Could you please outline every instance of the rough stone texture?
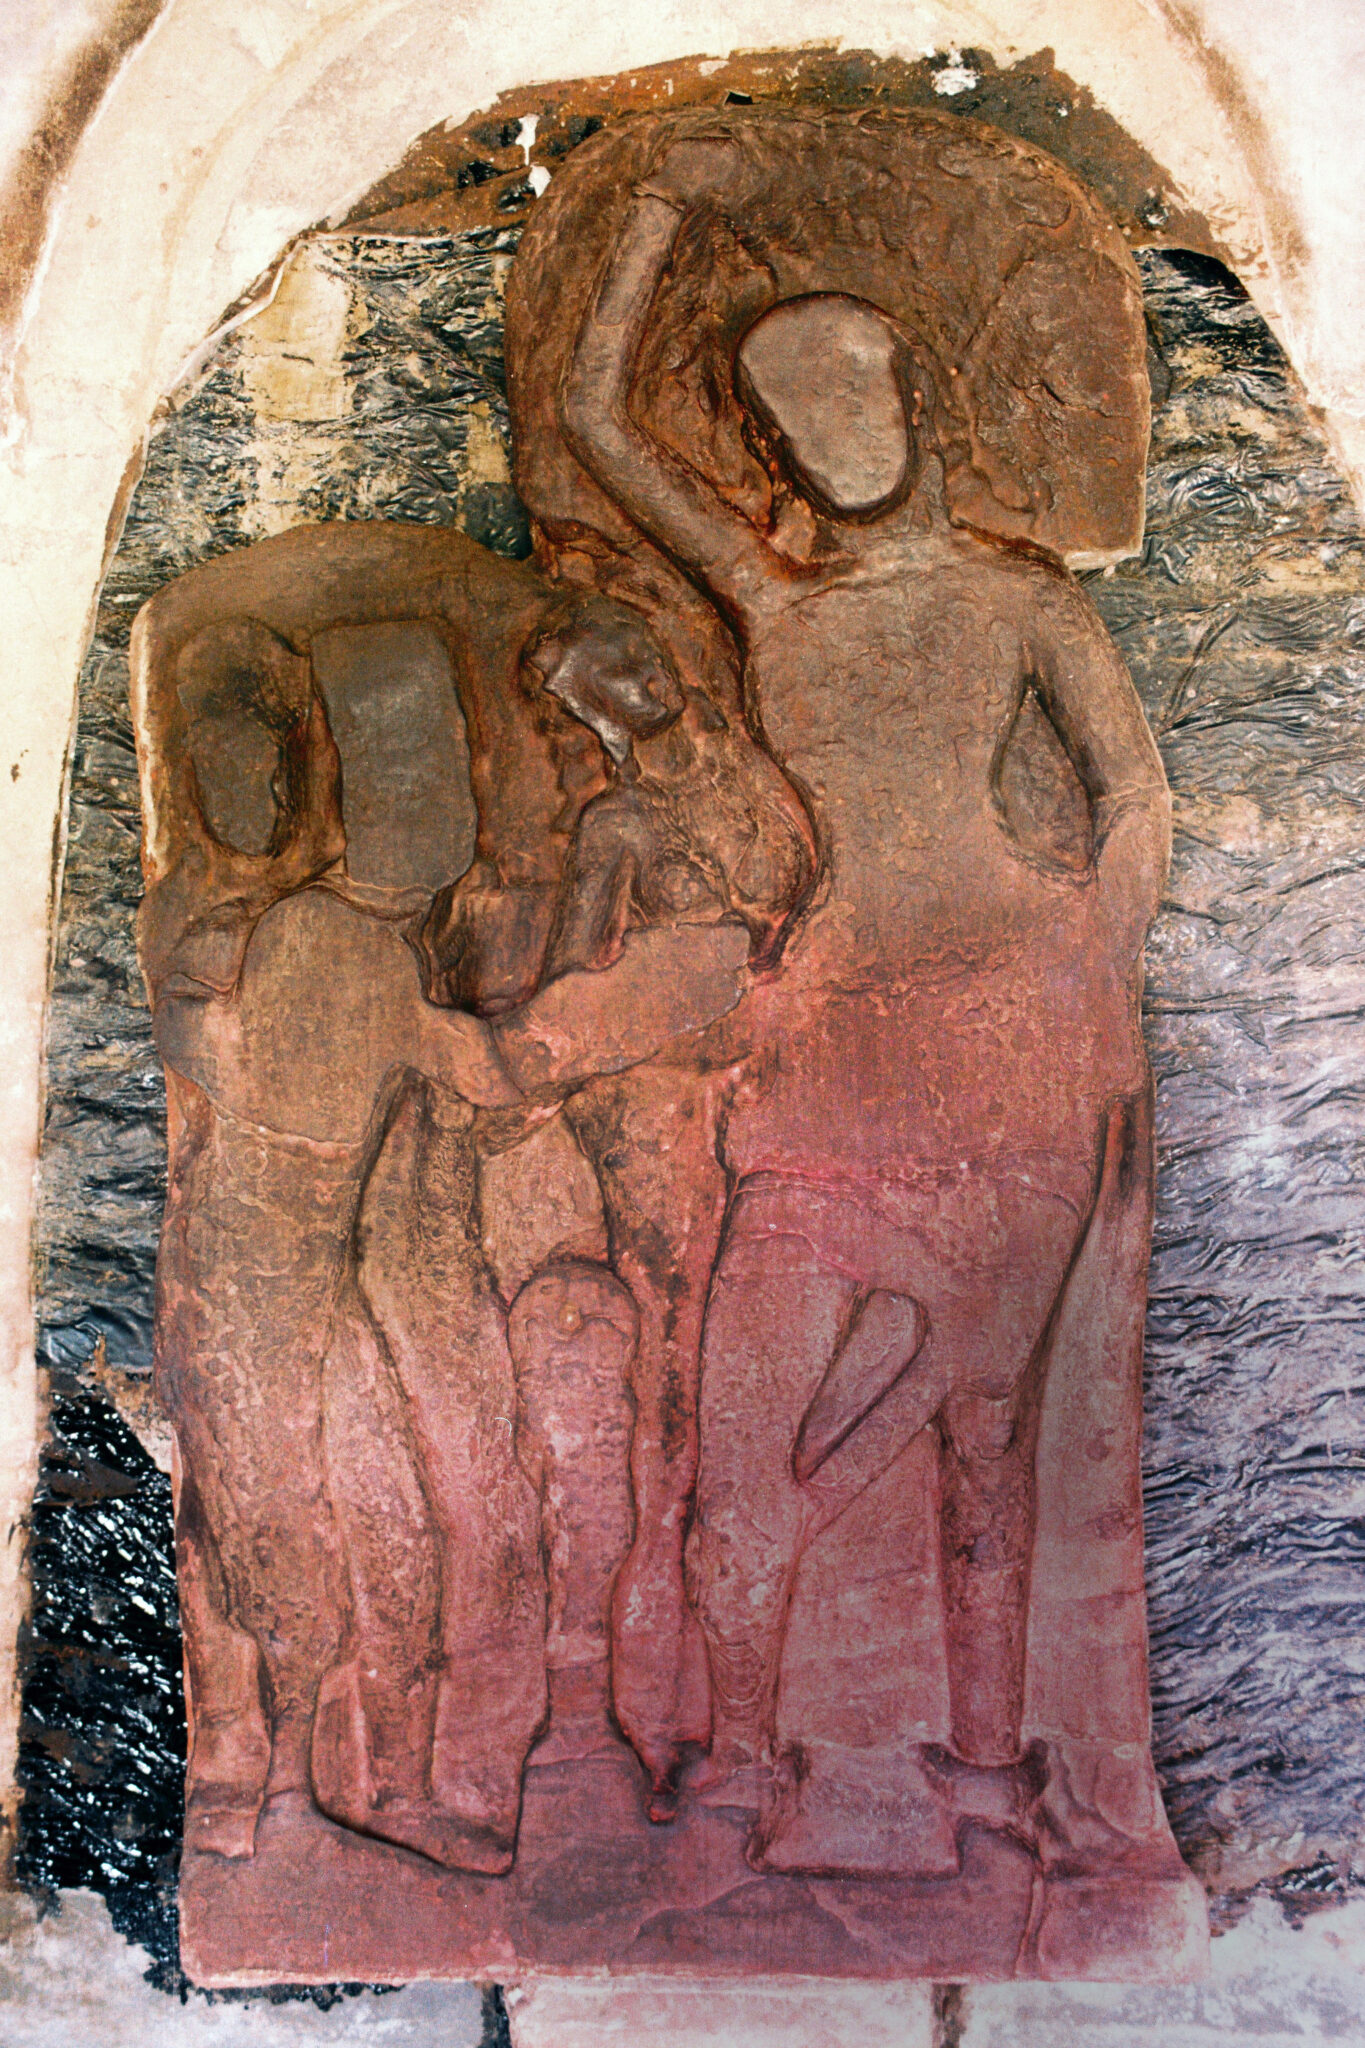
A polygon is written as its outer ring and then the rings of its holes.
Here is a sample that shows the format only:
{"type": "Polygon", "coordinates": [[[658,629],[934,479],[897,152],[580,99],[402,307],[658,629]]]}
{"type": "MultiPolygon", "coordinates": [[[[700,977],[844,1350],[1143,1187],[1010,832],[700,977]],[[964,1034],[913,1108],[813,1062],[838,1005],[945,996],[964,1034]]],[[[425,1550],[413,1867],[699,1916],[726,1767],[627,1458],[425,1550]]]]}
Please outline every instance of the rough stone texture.
{"type": "MultiPolygon", "coordinates": [[[[0,1554],[0,1755],[7,1815],[17,1706],[12,1647],[26,1596],[22,1538],[37,1460],[26,1190],[38,1145],[54,825],[59,818],[73,689],[103,568],[110,507],[122,507],[154,406],[215,321],[275,259],[283,241],[348,203],[399,158],[412,136],[524,82],[530,68],[550,77],[654,63],[703,50],[846,39],[889,52],[911,33],[901,0],[701,1],[691,9],[589,10],[557,3],[536,15],[534,66],[528,66],[525,20],[484,0],[455,11],[435,0],[257,0],[249,11],[225,11],[212,0],[177,0],[121,67],[72,160],[38,279],[26,299],[14,429],[0,479],[9,545],[0,564],[0,599],[10,663],[6,700],[11,774],[0,778],[5,996],[0,1022],[8,1084],[0,1101],[0,1150],[14,1199],[0,1215],[0,1491],[9,1538],[0,1554]]],[[[1354,209],[1334,196],[1349,193],[1358,134],[1342,63],[1319,63],[1321,23],[1345,24],[1341,8],[1317,9],[1288,66],[1274,5],[1252,14],[1219,0],[1233,33],[1222,49],[1200,45],[1202,9],[1152,11],[1138,0],[1058,0],[1045,19],[1059,64],[1141,140],[1224,236],[1234,265],[1315,369],[1340,370],[1314,388],[1336,408],[1328,429],[1344,441],[1359,359],[1354,209]],[[1312,230],[1303,248],[1284,171],[1286,138],[1297,138],[1344,182],[1304,195],[1312,230]],[[1268,93],[1227,57],[1254,19],[1275,91],[1268,93]],[[1332,151],[1320,150],[1325,124],[1336,118],[1332,151]]],[[[1035,0],[989,0],[974,13],[974,35],[1004,64],[1040,31],[1035,0]]],[[[914,45],[942,50],[945,96],[962,82],[950,50],[962,21],[950,0],[917,0],[914,45]]],[[[91,0],[19,0],[5,12],[3,59],[24,65],[33,13],[107,17],[91,0]]],[[[6,132],[22,131],[34,101],[13,95],[6,132]]]]}
{"type": "MultiPolygon", "coordinates": [[[[1353,1185],[1347,1065],[1360,995],[1352,970],[1352,838],[1360,757],[1352,695],[1361,551],[1356,521],[1262,323],[1223,275],[1171,257],[1144,257],[1153,313],[1176,382],[1156,421],[1147,550],[1142,561],[1092,585],[1162,735],[1181,822],[1172,912],[1149,951],[1149,1040],[1158,1073],[1163,1172],[1149,1354],[1149,1531],[1158,1748],[1182,1845],[1228,1888],[1298,1866],[1289,1894],[1322,1898],[1348,1882],[1361,1770],[1352,1641],[1359,1452],[1353,1450],[1349,1243],[1338,1204],[1353,1185]],[[1238,1225],[1209,1239],[1212,1197],[1237,1204],[1238,1225]],[[1256,1254],[1251,1286],[1234,1245],[1247,1236],[1256,1254]],[[1292,907],[1295,951],[1272,926],[1292,907]],[[1227,625],[1187,673],[1211,622],[1227,625]],[[1255,1140],[1263,1128],[1286,1134],[1268,1153],[1255,1140]],[[1277,1156],[1294,1170],[1266,1191],[1277,1156]]],[[[130,610],[171,573],[262,530],[260,436],[249,411],[237,337],[202,386],[159,430],[111,581],[84,684],[53,1050],[52,1147],[45,1159],[48,1356],[72,1397],[94,1401],[84,1361],[104,1334],[121,1407],[146,1428],[125,1369],[145,1362],[160,1114],[130,943],[136,818],[121,652],[130,610]]],[[[419,485],[370,454],[328,509],[384,513],[415,487],[458,507],[462,481],[439,436],[461,444],[449,332],[485,333],[494,254],[451,242],[452,259],[472,264],[457,322],[430,323],[400,291],[392,328],[439,394],[415,407],[424,444],[419,485]]],[[[66,1724],[34,1717],[31,1733],[55,1773],[88,1769],[70,1735],[125,1712],[120,1646],[101,1623],[107,1663],[97,1679],[60,1633],[33,1666],[60,1683],[66,1724]]],[[[57,1844],[101,1884],[109,1833],[69,1826],[34,1788],[28,1871],[41,1878],[57,1844]]],[[[56,1577],[88,1547],[83,1517],[124,1512],[114,1491],[56,1506],[42,1572],[56,1577]]],[[[365,449],[404,445],[406,408],[388,393],[365,449]]],[[[381,250],[407,277],[439,278],[443,258],[430,246],[381,250]]],[[[339,442],[337,419],[290,421],[285,438],[339,442]]],[[[177,1729],[168,1711],[157,1734],[167,1784],[178,1774],[177,1729]]],[[[169,1543],[168,1491],[150,1463],[141,1478],[169,1543]]],[[[289,524],[287,499],[274,495],[268,521],[289,524]]],[[[128,1840],[129,1883],[149,1869],[128,1840]]]]}

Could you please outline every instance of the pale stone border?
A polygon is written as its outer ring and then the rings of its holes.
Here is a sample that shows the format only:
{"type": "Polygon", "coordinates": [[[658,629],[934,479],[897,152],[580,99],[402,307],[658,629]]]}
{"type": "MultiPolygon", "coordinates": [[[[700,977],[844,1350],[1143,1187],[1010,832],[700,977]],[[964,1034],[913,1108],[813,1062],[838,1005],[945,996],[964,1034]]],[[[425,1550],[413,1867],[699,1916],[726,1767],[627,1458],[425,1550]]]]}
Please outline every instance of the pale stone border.
{"type": "Polygon", "coordinates": [[[1362,401],[1340,335],[1323,321],[1325,283],[1294,206],[1292,152],[1277,151],[1263,108],[1279,108],[1271,61],[1277,0],[1202,0],[959,0],[619,0],[610,8],[558,0],[171,0],[116,73],[53,200],[51,233],[27,304],[0,484],[0,640],[5,666],[0,752],[0,1454],[0,1800],[11,1785],[17,1725],[14,1641],[23,1606],[23,1527],[33,1481],[37,1427],[29,1257],[52,905],[60,868],[59,831],[75,686],[102,574],[155,405],[194,359],[221,316],[305,226],[338,216],[427,128],[531,82],[612,73],[701,53],[833,42],[913,59],[930,50],[980,47],[1005,65],[1044,46],[1172,174],[1183,202],[1201,210],[1298,365],[1352,474],[1365,475],[1365,438],[1350,410],[1362,401]],[[1259,33],[1263,77],[1247,81],[1204,37],[1209,17],[1259,33]]]}

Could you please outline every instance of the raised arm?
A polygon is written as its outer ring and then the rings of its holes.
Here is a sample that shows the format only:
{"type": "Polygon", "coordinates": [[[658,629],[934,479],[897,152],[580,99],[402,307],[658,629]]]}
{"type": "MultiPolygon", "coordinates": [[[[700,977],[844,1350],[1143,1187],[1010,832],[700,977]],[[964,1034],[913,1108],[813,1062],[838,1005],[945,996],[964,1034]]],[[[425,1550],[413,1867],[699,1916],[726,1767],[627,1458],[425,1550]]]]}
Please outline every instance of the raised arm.
{"type": "Polygon", "coordinates": [[[605,491],[639,526],[732,609],[742,610],[756,580],[764,574],[767,546],[751,525],[695,474],[649,438],[631,419],[627,402],[638,351],[655,294],[689,205],[732,182],[739,162],[737,146],[725,140],[676,143],[631,203],[617,244],[581,327],[560,401],[560,421],[573,452],[605,491]]]}
{"type": "Polygon", "coordinates": [[[1090,797],[1096,830],[1096,857],[1099,883],[1119,949],[1135,959],[1157,910],[1169,866],[1171,839],[1171,803],[1162,761],[1125,664],[1087,598],[1070,580],[1048,577],[1031,650],[1036,687],[1090,797]]]}

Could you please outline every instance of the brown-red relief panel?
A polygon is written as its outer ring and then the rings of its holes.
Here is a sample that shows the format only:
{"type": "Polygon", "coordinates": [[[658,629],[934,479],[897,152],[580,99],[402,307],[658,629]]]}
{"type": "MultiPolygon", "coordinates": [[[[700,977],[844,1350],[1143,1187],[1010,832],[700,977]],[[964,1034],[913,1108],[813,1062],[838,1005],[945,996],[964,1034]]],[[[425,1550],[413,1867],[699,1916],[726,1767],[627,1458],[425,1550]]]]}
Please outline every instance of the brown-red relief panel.
{"type": "Polygon", "coordinates": [[[186,1966],[202,1982],[505,1975],[533,1965],[849,1975],[1188,1977],[1202,1968],[1205,1906],[1170,1837],[1150,1757],[1138,1446],[1153,1165],[1151,1080],[1138,1027],[1140,957],[1170,855],[1166,778],[1126,668],[1071,571],[1131,553],[1141,535],[1149,396],[1139,276],[1119,233],[1072,175],[1034,148],[961,118],[730,108],[644,115],[605,128],[566,162],[524,236],[509,281],[507,351],[517,486],[533,520],[533,558],[511,563],[446,527],[307,526],[192,570],[144,608],[133,637],[147,888],[139,935],[170,1099],[170,1185],[158,1268],[157,1377],[179,1449],[177,1539],[191,1719],[182,1915],[186,1966]]]}

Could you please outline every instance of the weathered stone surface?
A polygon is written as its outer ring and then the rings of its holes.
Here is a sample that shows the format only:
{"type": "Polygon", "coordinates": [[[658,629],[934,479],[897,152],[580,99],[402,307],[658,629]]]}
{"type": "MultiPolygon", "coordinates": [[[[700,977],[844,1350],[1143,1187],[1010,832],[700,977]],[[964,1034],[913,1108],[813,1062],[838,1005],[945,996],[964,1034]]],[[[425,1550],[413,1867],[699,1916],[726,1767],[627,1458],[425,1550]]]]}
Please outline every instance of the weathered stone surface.
{"type": "MultiPolygon", "coordinates": [[[[1179,1393],[1182,1328],[1154,1324],[1156,1370],[1147,1399],[1166,1477],[1149,1496],[1147,1523],[1161,1569],[1154,1588],[1159,1627],[1155,1660],[1161,1751],[1188,1790],[1176,1804],[1177,1827],[1188,1849],[1215,1842],[1210,1813],[1223,1785],[1238,1781],[1238,1859],[1225,1865],[1224,1883],[1239,1883],[1327,1852],[1306,1878],[1308,1894],[1344,1883],[1356,1827],[1352,1788],[1358,1777],[1349,1704],[1354,1687],[1338,1608],[1304,1604],[1312,1582],[1296,1565],[1325,1541],[1341,1559],[1336,1586],[1349,1597],[1350,1458],[1332,1446],[1304,1473],[1276,1458],[1260,1460],[1280,1504],[1266,1521],[1235,1492],[1242,1449],[1195,1473],[1175,1443],[1188,1443],[1189,1419],[1179,1393]],[[1236,1670],[1220,1677],[1222,1650],[1204,1631],[1209,1595],[1197,1578],[1183,1594],[1175,1581],[1190,1571],[1189,1555],[1216,1560],[1219,1586],[1234,1589],[1233,1618],[1245,1648],[1236,1670]],[[1293,1588],[1294,1607],[1280,1610],[1273,1658],[1257,1654],[1266,1634],[1257,1610],[1266,1581],[1293,1588]],[[1202,1702],[1193,1742],[1180,1703],[1185,1697],[1202,1702]],[[1281,1763],[1265,1734],[1278,1746],[1287,1727],[1294,1737],[1281,1763]],[[1230,1707],[1244,1696],[1261,1704],[1254,1717],[1230,1707]],[[1312,1493],[1313,1515],[1298,1519],[1295,1506],[1312,1493]],[[1206,1746],[1199,1731],[1211,1727],[1216,1739],[1206,1746]]],[[[1159,732],[1167,662],[1160,644],[1146,655],[1141,625],[1130,634],[1126,610],[1188,609],[1191,620],[1207,604],[1231,607],[1237,624],[1216,646],[1219,659],[1257,666],[1265,680],[1242,698],[1274,697],[1277,678],[1302,659],[1304,618],[1318,621],[1313,648],[1321,659],[1312,726],[1339,779],[1356,757],[1350,700],[1341,693],[1352,676],[1350,631],[1358,549],[1354,519],[1297,405],[1294,389],[1254,314],[1213,272],[1144,258],[1158,331],[1166,336],[1176,380],[1172,408],[1157,414],[1156,466],[1146,559],[1092,589],[1119,635],[1159,732]],[[1280,577],[1290,574],[1290,599],[1255,608],[1254,635],[1242,626],[1247,571],[1280,577]],[[1260,510],[1268,506],[1276,524],[1268,563],[1260,510]],[[1219,513],[1215,541],[1207,539],[1207,507],[1219,513]],[[1306,607],[1297,580],[1311,578],[1306,607]]],[[[110,1356],[120,1363],[137,1358],[137,1327],[146,1330],[146,1276],[155,1221],[155,1184],[145,1201],[121,1159],[98,1205],[88,1201],[87,1137],[72,1143],[70,1195],[57,1182],[51,1218],[66,1212],[105,1233],[82,1255],[80,1233],[71,1229],[50,1270],[53,1284],[70,1285],[58,1316],[102,1316],[111,1327],[110,1356]],[[127,1251],[108,1256],[109,1223],[116,1223],[127,1251]]],[[[122,840],[126,873],[134,844],[128,830],[131,759],[116,726],[122,678],[105,670],[114,747],[101,757],[89,744],[101,731],[96,662],[87,684],[68,905],[108,898],[109,848],[122,840]]],[[[131,529],[115,575],[129,578],[135,602],[197,549],[248,536],[234,526],[233,497],[254,501],[259,479],[254,460],[234,461],[228,437],[223,514],[208,514],[183,486],[161,501],[177,536],[167,549],[164,523],[153,513],[131,529]],[[147,543],[167,551],[148,564],[147,543]]],[[[1250,1416],[1225,1368],[1214,1375],[1220,1443],[1250,1445],[1295,1437],[1298,1413],[1311,1415],[1317,1390],[1337,1387],[1345,1332],[1335,1327],[1331,1355],[1306,1356],[1304,1380],[1281,1394],[1270,1380],[1261,1406],[1250,1416]]],[[[135,1120],[156,1097],[153,1085],[92,1088],[88,1060],[78,1081],[94,1018],[91,1008],[68,1058],[58,1023],[56,1128],[75,1110],[85,1131],[107,1130],[121,1113],[135,1120]]],[[[202,443],[182,467],[176,438],[194,431],[193,406],[162,429],[138,506],[154,506],[159,476],[213,475],[217,457],[202,443]]],[[[88,1855],[99,1830],[59,1801],[32,1809],[39,1862],[63,1838],[75,1862],[88,1855]]],[[[96,942],[77,950],[77,973],[127,972],[129,939],[118,940],[119,903],[113,900],[107,937],[88,916],[84,929],[96,942]]],[[[1253,790],[1262,767],[1239,765],[1249,741],[1268,730],[1229,717],[1239,698],[1230,690],[1214,731],[1226,731],[1227,770],[1239,790],[1253,790]]],[[[1309,1270],[1296,1294],[1289,1328],[1296,1345],[1339,1291],[1338,1282],[1309,1270]]],[[[1213,1022],[1234,1009],[1210,945],[1195,983],[1199,1018],[1213,1022]]],[[[75,1532],[85,1516],[122,1514],[118,1500],[84,1506],[69,1499],[54,1509],[54,1526],[75,1532]]],[[[1179,1247],[1195,1207],[1181,1208],[1171,1197],[1158,1234],[1158,1306],[1163,1241],[1179,1247]]],[[[1266,864],[1252,862],[1236,901],[1249,914],[1272,898],[1266,864]]],[[[1349,1006],[1321,1046],[1302,1049],[1300,1073],[1330,1072],[1332,1034],[1352,1031],[1349,1006]]],[[[1175,1091],[1159,1095],[1159,1126],[1168,1143],[1178,1142],[1185,1110],[1175,1091]]],[[[1274,1057],[1262,1059],[1261,1104],[1288,1085],[1282,1039],[1274,1057]]],[[[1177,800],[1200,758],[1186,741],[1184,755],[1170,764],[1177,800]]],[[[108,1042],[106,1072],[123,1075],[135,1037],[108,1042]]],[[[58,1711],[74,1731],[88,1726],[88,1708],[69,1692],[58,1711]]],[[[397,327],[419,349],[430,346],[429,332],[400,309],[397,327]]],[[[1219,1072],[1239,1074],[1251,1048],[1239,1037],[1219,1072]]],[[[1284,990],[1300,986],[1290,957],[1269,963],[1284,990]]],[[[289,433],[328,440],[334,429],[298,421],[289,433]]],[[[56,1745],[51,1753],[52,1790],[70,1775],[56,1745]]],[[[473,274],[476,304],[488,296],[485,256],[473,274]]],[[[71,1624],[54,1613],[49,1639],[60,1644],[71,1624]]],[[[125,1829],[124,1851],[134,1872],[145,1867],[125,1829]]],[[[1245,1181],[1254,1182],[1258,1162],[1233,1159],[1245,1181]]],[[[454,472],[443,487],[450,505],[461,499],[454,472]]],[[[41,1571],[53,1586],[68,1567],[55,1562],[41,1571]]],[[[410,277],[409,254],[399,249],[389,259],[410,277]]],[[[1302,720],[1283,739],[1286,747],[1304,742],[1302,720]]],[[[126,1011],[130,1025],[146,1030],[134,1002],[126,1011]]],[[[346,458],[328,453],[339,477],[347,475],[346,458]]],[[[403,430],[401,410],[386,423],[393,434],[403,430]]],[[[244,410],[238,448],[251,441],[244,410]]],[[[1211,727],[1207,720],[1197,742],[1204,750],[1211,727]]],[[[105,1683],[122,1685],[116,1664],[105,1683]]]]}
{"type": "MultiPolygon", "coordinates": [[[[145,822],[139,948],[168,1086],[170,1182],[157,1266],[156,1386],[174,1424],[189,1737],[182,1927],[191,1974],[210,1983],[640,1965],[852,1976],[1188,1977],[1203,1964],[1205,1903],[1170,1839],[1150,1760],[1137,1445],[1153,1148],[1149,1076],[1139,1030],[1140,954],[1169,862],[1169,792],[1131,681],[1066,568],[1136,548],[1149,406],[1137,271],[1117,231],[1058,164],[987,128],[931,115],[788,115],[768,109],[656,118],[605,130],[562,174],[513,268],[511,413],[538,568],[517,568],[458,536],[375,523],[302,528],[182,575],[138,614],[130,656],[145,822]],[[553,1259],[506,1302],[486,1260],[478,1164],[608,1077],[635,1107],[638,1067],[653,1113],[712,1133],[700,1175],[688,1150],[566,1111],[600,1176],[608,1261],[553,1259]],[[793,1604],[805,1564],[873,1489],[913,1486],[927,1541],[912,1540],[928,1657],[906,1668],[899,1631],[869,1628],[866,1728],[821,1738],[850,1700],[850,1672],[820,1601],[793,1604]],[[613,1254],[646,1215],[656,1276],[638,1302],[613,1254]],[[804,1711],[782,1685],[789,1642],[803,1665],[804,1711]],[[665,1275],[674,1333],[646,1313],[665,1275]]],[[[898,1530],[864,1519],[862,1562],[899,1582],[898,1530]]],[[[329,418],[345,400],[326,364],[316,395],[329,418]]],[[[297,414],[292,356],[274,379],[297,414]]]]}

